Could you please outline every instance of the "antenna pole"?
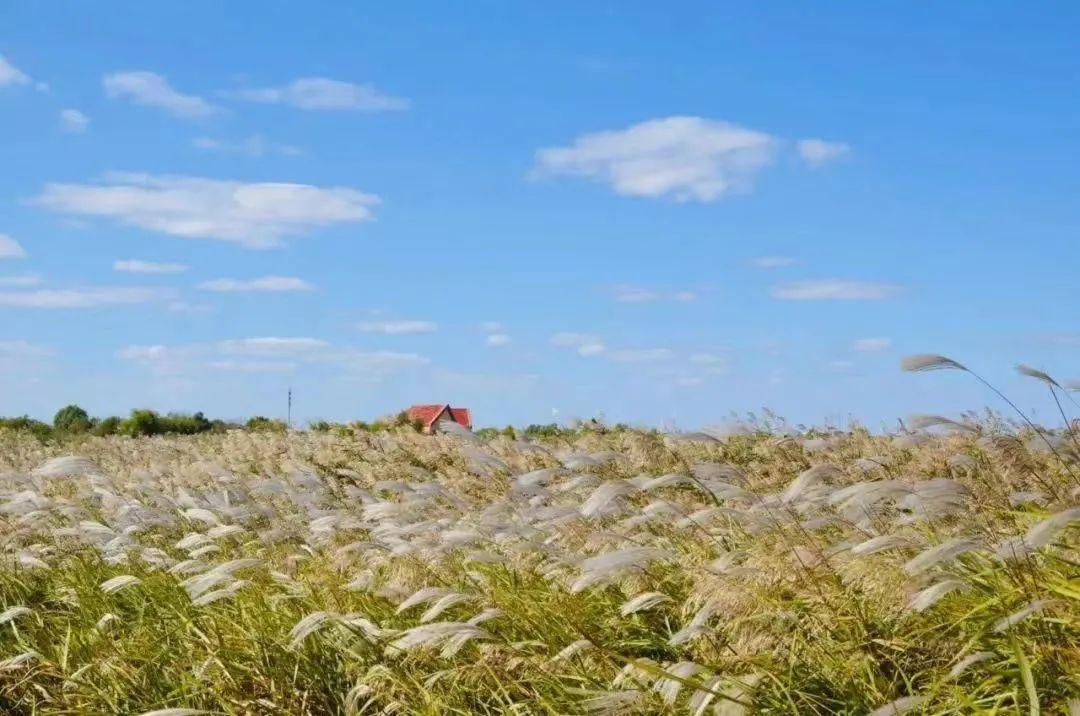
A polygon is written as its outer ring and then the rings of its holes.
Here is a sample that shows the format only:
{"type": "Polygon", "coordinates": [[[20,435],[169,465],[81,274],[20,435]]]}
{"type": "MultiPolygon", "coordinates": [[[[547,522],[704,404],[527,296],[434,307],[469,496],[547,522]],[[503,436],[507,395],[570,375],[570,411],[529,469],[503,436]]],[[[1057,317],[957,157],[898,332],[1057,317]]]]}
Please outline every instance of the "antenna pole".
{"type": "Polygon", "coordinates": [[[289,385],[287,396],[287,427],[291,429],[291,421],[292,399],[292,389],[289,385]]]}

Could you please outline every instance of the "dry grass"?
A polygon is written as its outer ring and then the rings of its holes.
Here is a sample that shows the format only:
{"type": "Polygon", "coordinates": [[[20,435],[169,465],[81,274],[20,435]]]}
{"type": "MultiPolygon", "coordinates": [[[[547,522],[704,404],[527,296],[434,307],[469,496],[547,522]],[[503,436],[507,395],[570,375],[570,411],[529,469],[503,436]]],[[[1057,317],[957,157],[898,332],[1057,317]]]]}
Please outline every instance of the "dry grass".
{"type": "Polygon", "coordinates": [[[1080,693],[1080,501],[1069,442],[1051,435],[1054,452],[1028,434],[988,422],[902,436],[873,436],[865,432],[780,435],[760,430],[721,439],[634,431],[581,432],[542,444],[413,434],[245,433],[175,438],[100,438],[48,446],[21,434],[0,432],[0,710],[12,713],[136,713],[170,708],[222,713],[545,713],[1063,713],[1080,693]]]}

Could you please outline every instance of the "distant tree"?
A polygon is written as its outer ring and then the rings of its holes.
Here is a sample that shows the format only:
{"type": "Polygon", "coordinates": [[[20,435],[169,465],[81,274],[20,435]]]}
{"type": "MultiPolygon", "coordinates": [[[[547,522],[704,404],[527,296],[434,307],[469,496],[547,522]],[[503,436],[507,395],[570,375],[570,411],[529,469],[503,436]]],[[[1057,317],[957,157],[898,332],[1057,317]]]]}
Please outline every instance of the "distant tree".
{"type": "Polygon", "coordinates": [[[502,435],[507,438],[512,440],[516,438],[516,433],[515,429],[511,426],[507,424],[502,431],[502,435]]]}
{"type": "Polygon", "coordinates": [[[54,417],[53,424],[54,429],[61,432],[70,433],[80,433],[87,432],[92,426],[92,422],[88,414],[84,409],[77,405],[72,404],[63,408],[56,413],[54,417]]]}
{"type": "Polygon", "coordinates": [[[163,432],[160,417],[155,411],[147,409],[136,409],[131,412],[130,416],[122,421],[118,427],[118,433],[132,437],[156,435],[163,432]]]}
{"type": "Polygon", "coordinates": [[[106,436],[118,434],[122,419],[116,416],[110,416],[105,418],[98,420],[90,432],[97,436],[106,436]]]}
{"type": "Polygon", "coordinates": [[[190,435],[211,431],[213,425],[200,411],[192,415],[177,413],[172,413],[160,418],[160,432],[190,435]]]}

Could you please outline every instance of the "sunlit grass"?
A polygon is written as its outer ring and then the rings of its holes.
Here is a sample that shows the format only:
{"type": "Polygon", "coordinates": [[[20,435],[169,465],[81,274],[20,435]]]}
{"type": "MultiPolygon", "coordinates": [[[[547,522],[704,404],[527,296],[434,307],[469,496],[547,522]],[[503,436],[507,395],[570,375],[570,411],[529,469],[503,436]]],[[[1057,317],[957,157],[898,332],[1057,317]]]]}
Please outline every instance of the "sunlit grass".
{"type": "Polygon", "coordinates": [[[1072,477],[1078,455],[1066,431],[1039,433],[995,419],[946,421],[922,417],[915,433],[874,436],[863,430],[802,432],[754,424],[721,436],[582,430],[534,443],[398,432],[251,432],[168,438],[90,438],[50,445],[18,432],[0,432],[0,526],[5,562],[0,571],[0,710],[7,713],[138,713],[169,708],[222,713],[538,713],[1064,713],[1080,692],[1080,497],[1072,477]]]}

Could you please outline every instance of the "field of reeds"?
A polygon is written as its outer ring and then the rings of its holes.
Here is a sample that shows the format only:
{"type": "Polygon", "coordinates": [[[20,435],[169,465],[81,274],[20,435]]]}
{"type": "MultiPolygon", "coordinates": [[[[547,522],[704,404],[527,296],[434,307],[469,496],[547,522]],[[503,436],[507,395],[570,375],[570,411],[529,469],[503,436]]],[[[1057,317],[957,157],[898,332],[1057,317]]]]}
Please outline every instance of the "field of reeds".
{"type": "Polygon", "coordinates": [[[737,714],[1080,713],[1080,454],[1070,430],[971,416],[915,416],[898,433],[796,429],[754,421],[733,429],[687,434],[581,428],[536,440],[460,433],[428,437],[411,431],[250,431],[170,437],[93,437],[47,442],[18,431],[0,431],[0,712],[45,714],[737,714]]]}

